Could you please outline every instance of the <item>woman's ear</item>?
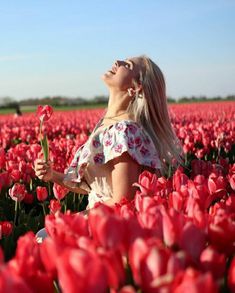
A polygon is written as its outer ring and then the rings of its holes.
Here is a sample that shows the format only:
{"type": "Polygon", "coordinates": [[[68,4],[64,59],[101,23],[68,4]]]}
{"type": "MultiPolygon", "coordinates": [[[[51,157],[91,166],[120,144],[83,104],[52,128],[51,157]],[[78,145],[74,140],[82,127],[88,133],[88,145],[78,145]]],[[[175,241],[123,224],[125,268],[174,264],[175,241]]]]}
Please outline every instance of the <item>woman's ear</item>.
{"type": "Polygon", "coordinates": [[[135,90],[132,88],[128,88],[127,91],[129,96],[132,97],[135,95],[135,90]]]}
{"type": "Polygon", "coordinates": [[[136,93],[140,93],[142,90],[143,89],[142,84],[138,84],[136,88],[135,89],[136,93]]]}

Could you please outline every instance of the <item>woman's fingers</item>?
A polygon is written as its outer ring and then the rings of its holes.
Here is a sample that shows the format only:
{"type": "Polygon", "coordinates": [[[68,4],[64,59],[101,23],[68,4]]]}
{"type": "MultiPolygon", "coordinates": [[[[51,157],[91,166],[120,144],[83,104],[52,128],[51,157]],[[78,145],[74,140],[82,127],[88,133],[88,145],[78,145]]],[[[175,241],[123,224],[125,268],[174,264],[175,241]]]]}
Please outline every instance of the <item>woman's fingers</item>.
{"type": "Polygon", "coordinates": [[[50,161],[47,162],[43,159],[38,158],[38,159],[35,160],[34,167],[35,175],[41,180],[47,181],[51,179],[50,178],[52,170],[52,162],[50,161]]]}

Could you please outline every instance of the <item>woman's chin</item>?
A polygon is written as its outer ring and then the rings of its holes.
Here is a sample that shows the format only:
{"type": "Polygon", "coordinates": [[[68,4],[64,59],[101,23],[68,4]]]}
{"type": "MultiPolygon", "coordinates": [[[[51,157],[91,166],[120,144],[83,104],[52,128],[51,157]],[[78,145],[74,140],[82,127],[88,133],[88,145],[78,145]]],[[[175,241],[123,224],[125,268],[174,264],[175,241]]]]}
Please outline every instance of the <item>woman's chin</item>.
{"type": "Polygon", "coordinates": [[[101,77],[101,78],[106,85],[108,86],[110,83],[110,75],[108,73],[104,73],[101,77]]]}

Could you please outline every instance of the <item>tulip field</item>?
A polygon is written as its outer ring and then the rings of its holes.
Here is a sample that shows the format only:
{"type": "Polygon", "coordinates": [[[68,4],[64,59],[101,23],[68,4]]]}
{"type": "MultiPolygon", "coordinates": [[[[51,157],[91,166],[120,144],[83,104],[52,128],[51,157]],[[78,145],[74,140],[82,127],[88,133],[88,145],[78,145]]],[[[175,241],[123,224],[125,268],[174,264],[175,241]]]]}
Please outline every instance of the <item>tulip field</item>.
{"type": "Polygon", "coordinates": [[[235,292],[235,102],[210,102],[204,103],[169,105],[173,128],[182,144],[185,162],[175,170],[170,165],[168,172],[160,178],[146,170],[140,175],[137,183],[139,187],[132,202],[125,200],[111,208],[100,203],[87,214],[78,213],[86,208],[87,196],[70,192],[56,184],[41,181],[34,174],[34,160],[43,154],[41,145],[46,149],[55,169],[62,172],[66,171],[77,149],[87,140],[99,118],[104,114],[104,109],[94,109],[74,111],[56,111],[41,124],[36,113],[28,113],[18,117],[9,114],[0,116],[0,293],[61,292],[69,293],[86,292],[132,293],[136,292],[165,293],[195,293],[235,292]],[[45,226],[49,237],[39,244],[35,238],[35,233],[45,226]]]}

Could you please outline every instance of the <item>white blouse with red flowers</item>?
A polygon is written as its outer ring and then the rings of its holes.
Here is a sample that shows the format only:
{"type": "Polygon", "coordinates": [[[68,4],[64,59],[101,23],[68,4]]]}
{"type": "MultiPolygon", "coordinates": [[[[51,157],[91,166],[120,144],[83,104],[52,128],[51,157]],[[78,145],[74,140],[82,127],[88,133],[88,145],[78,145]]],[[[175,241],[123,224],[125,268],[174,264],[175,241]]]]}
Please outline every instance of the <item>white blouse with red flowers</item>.
{"type": "Polygon", "coordinates": [[[78,186],[88,191],[89,195],[89,200],[88,209],[94,206],[96,202],[101,202],[112,198],[111,175],[109,165],[110,161],[126,152],[139,164],[141,165],[150,167],[154,169],[160,169],[161,166],[158,154],[152,140],[144,128],[134,121],[128,120],[123,120],[104,128],[99,127],[100,121],[86,143],[78,149],[66,174],[65,179],[65,184],[72,187],[78,186]]]}

